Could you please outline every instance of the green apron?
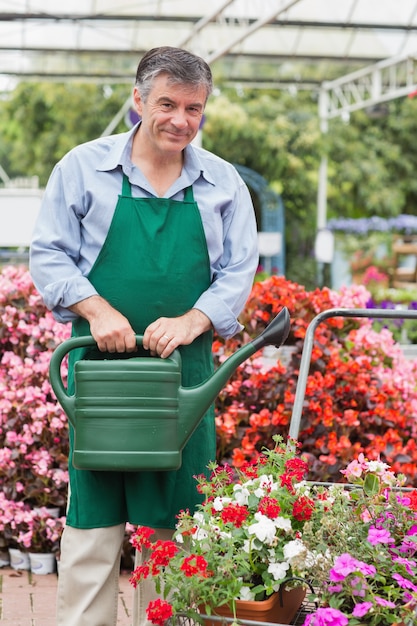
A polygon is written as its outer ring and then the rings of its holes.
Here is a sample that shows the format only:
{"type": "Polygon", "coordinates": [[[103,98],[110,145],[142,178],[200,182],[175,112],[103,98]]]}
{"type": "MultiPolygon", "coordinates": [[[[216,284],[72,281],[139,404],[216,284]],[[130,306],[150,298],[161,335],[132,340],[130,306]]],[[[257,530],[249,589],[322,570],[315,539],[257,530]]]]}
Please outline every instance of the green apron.
{"type": "MultiPolygon", "coordinates": [[[[128,318],[136,334],[142,334],[148,325],[160,316],[172,317],[182,315],[191,308],[210,283],[210,271],[207,245],[199,210],[193,196],[192,187],[186,188],[183,202],[162,198],[133,198],[128,178],[123,175],[123,185],[107,237],[88,277],[97,292],[128,318]]],[[[67,520],[68,525],[80,528],[104,527],[127,522],[158,528],[174,528],[179,510],[193,510],[202,497],[197,493],[195,475],[207,472],[207,463],[215,458],[215,434],[214,411],[213,406],[205,415],[183,451],[181,468],[176,471],[117,472],[78,470],[73,467],[71,450],[69,461],[70,483],[71,488],[67,520]]],[[[212,331],[200,335],[190,346],[181,346],[183,386],[193,386],[207,379],[213,372],[212,349],[212,331]]],[[[80,317],[73,324],[73,336],[90,334],[89,323],[80,317]]],[[[68,390],[73,390],[73,364],[82,354],[75,350],[70,353],[68,390]]],[[[90,353],[89,358],[115,358],[115,355],[97,352],[95,356],[90,353]]],[[[73,431],[69,433],[72,447],[73,431]]]]}

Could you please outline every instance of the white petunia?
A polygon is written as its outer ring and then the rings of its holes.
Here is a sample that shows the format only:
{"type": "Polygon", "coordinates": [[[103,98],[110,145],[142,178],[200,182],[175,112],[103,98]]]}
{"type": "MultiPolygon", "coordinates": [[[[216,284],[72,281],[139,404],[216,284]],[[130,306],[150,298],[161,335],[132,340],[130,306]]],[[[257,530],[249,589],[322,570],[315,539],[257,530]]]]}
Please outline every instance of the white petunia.
{"type": "Polygon", "coordinates": [[[274,521],[270,519],[266,516],[261,513],[257,512],[254,517],[258,522],[253,524],[248,528],[248,534],[253,534],[263,543],[271,544],[275,540],[276,526],[274,521]]]}
{"type": "Polygon", "coordinates": [[[249,554],[251,549],[251,543],[247,538],[243,543],[242,549],[245,553],[249,554]]]}
{"type": "Polygon", "coordinates": [[[251,601],[255,600],[255,594],[253,593],[249,587],[247,587],[243,586],[240,591],[238,600],[247,600],[251,601]]]}
{"type": "Polygon", "coordinates": [[[286,577],[286,573],[289,568],[289,564],[286,562],[282,562],[278,563],[270,563],[268,567],[268,572],[272,574],[274,580],[281,580],[286,577]]]}
{"type": "Polygon", "coordinates": [[[193,533],[193,541],[196,542],[201,542],[208,538],[208,533],[205,529],[198,527],[197,526],[197,530],[193,533]]]}
{"type": "Polygon", "coordinates": [[[306,549],[302,541],[296,539],[291,541],[290,541],[284,546],[283,550],[284,556],[286,560],[290,560],[293,558],[306,551],[306,549]]]}
{"type": "Polygon", "coordinates": [[[213,507],[215,511],[219,512],[223,510],[224,506],[228,504],[232,501],[231,498],[216,497],[213,502],[213,507]]]}
{"type": "Polygon", "coordinates": [[[291,529],[291,521],[290,519],[279,516],[274,521],[275,527],[283,530],[288,533],[291,529]]]}
{"type": "Polygon", "coordinates": [[[248,503],[248,501],[250,493],[249,489],[243,485],[235,485],[233,489],[236,502],[240,505],[245,507],[248,503]]]}

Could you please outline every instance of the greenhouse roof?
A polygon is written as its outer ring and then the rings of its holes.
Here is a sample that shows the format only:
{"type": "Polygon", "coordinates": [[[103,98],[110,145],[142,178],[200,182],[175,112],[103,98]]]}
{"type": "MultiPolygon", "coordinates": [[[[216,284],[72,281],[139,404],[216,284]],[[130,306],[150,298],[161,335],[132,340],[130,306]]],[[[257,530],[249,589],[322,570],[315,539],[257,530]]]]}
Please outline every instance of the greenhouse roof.
{"type": "Polygon", "coordinates": [[[139,59],[147,49],[161,45],[184,47],[204,57],[211,64],[216,81],[238,85],[264,86],[313,89],[324,80],[332,80],[381,60],[401,55],[417,56],[417,0],[252,0],[83,0],[68,0],[62,3],[55,0],[0,0],[0,74],[4,79],[47,80],[77,79],[104,82],[131,82],[139,59]]]}

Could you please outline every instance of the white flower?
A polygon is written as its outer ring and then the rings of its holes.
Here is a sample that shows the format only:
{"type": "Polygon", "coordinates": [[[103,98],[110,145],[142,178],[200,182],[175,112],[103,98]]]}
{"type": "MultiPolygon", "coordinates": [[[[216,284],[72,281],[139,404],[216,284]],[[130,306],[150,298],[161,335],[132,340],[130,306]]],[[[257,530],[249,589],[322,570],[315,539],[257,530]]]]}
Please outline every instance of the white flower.
{"type": "Polygon", "coordinates": [[[276,526],[275,521],[271,520],[266,516],[261,513],[257,512],[254,517],[258,522],[253,524],[248,528],[248,534],[254,534],[262,543],[266,543],[270,545],[275,540],[276,526]]]}
{"type": "Polygon", "coordinates": [[[278,563],[270,563],[268,567],[268,572],[272,574],[274,580],[281,580],[286,577],[286,573],[289,568],[289,564],[286,562],[282,562],[278,563]]]}
{"type": "Polygon", "coordinates": [[[372,472],[378,474],[383,474],[386,470],[390,469],[390,466],[380,460],[377,460],[373,461],[368,461],[367,464],[367,468],[369,472],[372,472]]]}
{"type": "Polygon", "coordinates": [[[197,527],[197,529],[193,534],[193,542],[201,542],[208,538],[208,532],[204,529],[200,527],[197,527]]]}
{"type": "Polygon", "coordinates": [[[222,511],[225,505],[229,504],[232,501],[231,498],[217,497],[216,497],[213,502],[213,508],[218,512],[222,511]]]}
{"type": "Polygon", "coordinates": [[[283,530],[288,533],[291,529],[291,520],[280,516],[274,520],[275,527],[283,530]]]}
{"type": "Polygon", "coordinates": [[[306,550],[304,545],[300,539],[296,539],[291,541],[290,541],[284,546],[283,551],[285,559],[290,561],[293,558],[299,555],[306,550]]]}
{"type": "Polygon", "coordinates": [[[266,493],[270,493],[277,488],[277,484],[275,483],[272,475],[261,475],[259,478],[259,487],[253,491],[258,498],[262,498],[266,493]]]}
{"type": "Polygon", "coordinates": [[[242,506],[246,506],[248,503],[248,501],[250,493],[249,489],[244,485],[239,484],[235,484],[233,488],[235,499],[238,504],[242,506]]]}
{"type": "Polygon", "coordinates": [[[196,522],[198,524],[196,525],[201,524],[204,522],[204,517],[203,513],[197,511],[197,512],[194,513],[193,518],[196,522]]]}
{"type": "Polygon", "coordinates": [[[255,594],[253,593],[249,587],[247,587],[243,586],[240,591],[238,600],[247,600],[251,601],[255,600],[255,594]]]}

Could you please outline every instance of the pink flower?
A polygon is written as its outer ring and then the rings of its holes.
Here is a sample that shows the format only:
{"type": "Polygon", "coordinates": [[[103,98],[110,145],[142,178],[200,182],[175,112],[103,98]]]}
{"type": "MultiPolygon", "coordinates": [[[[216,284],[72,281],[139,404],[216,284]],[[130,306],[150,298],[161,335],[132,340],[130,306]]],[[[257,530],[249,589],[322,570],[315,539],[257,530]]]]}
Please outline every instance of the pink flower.
{"type": "Polygon", "coordinates": [[[395,540],[391,537],[390,532],[386,529],[379,529],[372,525],[369,529],[367,539],[371,545],[375,545],[383,543],[386,544],[391,543],[395,543],[395,540]]]}
{"type": "Polygon", "coordinates": [[[341,611],[328,607],[330,608],[319,608],[313,613],[307,616],[303,626],[348,626],[348,619],[341,611]]]}
{"type": "Polygon", "coordinates": [[[390,608],[395,608],[395,603],[387,600],[378,596],[375,596],[375,603],[380,606],[390,608]]]}
{"type": "Polygon", "coordinates": [[[410,581],[399,574],[395,573],[392,576],[393,579],[397,580],[398,583],[401,588],[407,589],[412,591],[417,592],[417,585],[416,585],[410,581]]]}
{"type": "Polygon", "coordinates": [[[365,602],[357,604],[356,604],[351,614],[355,617],[361,617],[365,615],[371,609],[373,605],[372,602],[365,602]]]}
{"type": "Polygon", "coordinates": [[[329,578],[333,582],[343,581],[348,575],[358,571],[367,576],[371,576],[375,574],[376,570],[374,566],[365,563],[356,559],[347,553],[344,553],[336,558],[333,568],[331,569],[329,578]]]}

